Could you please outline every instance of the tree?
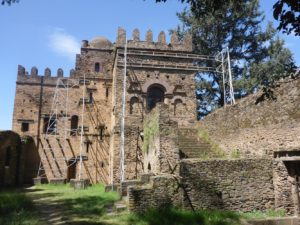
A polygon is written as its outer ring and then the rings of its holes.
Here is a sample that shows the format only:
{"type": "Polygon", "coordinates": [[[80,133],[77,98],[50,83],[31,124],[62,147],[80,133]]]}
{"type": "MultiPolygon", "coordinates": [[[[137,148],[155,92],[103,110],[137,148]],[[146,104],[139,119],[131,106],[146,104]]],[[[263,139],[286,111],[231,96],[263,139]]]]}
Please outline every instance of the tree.
{"type": "Polygon", "coordinates": [[[274,4],[273,9],[274,9],[273,14],[274,18],[279,21],[279,25],[278,28],[279,30],[283,30],[283,32],[289,34],[293,31],[296,36],[300,36],[300,0],[279,0],[274,4]]]}
{"type": "MultiPolygon", "coordinates": [[[[220,4],[214,8],[214,1],[206,0],[198,1],[203,5],[195,11],[191,10],[186,10],[178,14],[179,18],[183,25],[176,31],[181,37],[187,32],[192,34],[196,53],[213,56],[220,52],[224,47],[228,46],[230,50],[230,54],[233,64],[233,79],[235,90],[235,97],[241,98],[263,86],[267,86],[273,84],[273,80],[278,79],[283,76],[283,65],[287,65],[291,66],[293,63],[291,52],[283,46],[284,42],[275,36],[276,31],[270,23],[264,31],[261,26],[261,22],[264,18],[263,14],[259,10],[259,4],[258,0],[246,0],[242,1],[226,0],[227,4],[220,4]],[[285,57],[277,58],[284,55],[285,57]],[[275,51],[276,48],[279,52],[275,51]]],[[[215,108],[224,105],[222,78],[218,73],[204,73],[196,75],[197,87],[197,96],[199,104],[199,117],[203,117],[209,113],[215,108]]],[[[205,66],[215,66],[212,61],[208,61],[205,66]]]]}
{"type": "Polygon", "coordinates": [[[12,3],[16,3],[20,1],[18,0],[2,0],[1,4],[4,5],[6,4],[11,5],[12,3]]]}

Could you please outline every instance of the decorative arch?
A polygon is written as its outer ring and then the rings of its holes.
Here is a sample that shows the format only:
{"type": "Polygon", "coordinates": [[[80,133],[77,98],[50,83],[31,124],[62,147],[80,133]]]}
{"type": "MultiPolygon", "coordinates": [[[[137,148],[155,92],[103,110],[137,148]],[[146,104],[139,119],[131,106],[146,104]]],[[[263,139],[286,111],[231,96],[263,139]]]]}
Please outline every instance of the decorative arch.
{"type": "Polygon", "coordinates": [[[155,85],[159,85],[163,86],[165,90],[165,94],[168,95],[172,95],[173,93],[173,91],[174,87],[170,85],[170,84],[163,80],[152,79],[148,79],[143,85],[142,87],[142,91],[143,93],[147,93],[148,90],[150,86],[155,85]]]}
{"type": "Polygon", "coordinates": [[[135,96],[131,97],[131,98],[129,102],[130,103],[129,114],[138,114],[142,112],[141,106],[141,102],[139,98],[135,96]]]}
{"type": "Polygon", "coordinates": [[[184,115],[186,111],[186,109],[185,105],[186,105],[184,102],[182,97],[176,97],[176,98],[172,100],[172,104],[174,105],[174,116],[184,115]]]}
{"type": "Polygon", "coordinates": [[[147,109],[150,110],[154,108],[158,102],[164,102],[165,95],[166,91],[166,88],[160,84],[153,84],[149,86],[147,90],[147,109]]]}

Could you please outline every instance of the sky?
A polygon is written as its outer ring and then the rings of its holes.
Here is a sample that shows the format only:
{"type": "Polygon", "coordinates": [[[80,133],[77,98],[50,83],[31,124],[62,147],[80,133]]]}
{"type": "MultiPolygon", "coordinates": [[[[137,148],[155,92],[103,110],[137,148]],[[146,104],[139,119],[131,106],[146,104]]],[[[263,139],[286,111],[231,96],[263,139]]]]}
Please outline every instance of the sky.
{"type": "MultiPolygon", "coordinates": [[[[182,11],[187,5],[182,4],[176,0],[169,0],[165,3],[155,3],[155,0],[43,0],[20,0],[19,4],[14,4],[10,6],[0,6],[0,130],[11,129],[12,121],[15,86],[17,75],[17,65],[23,65],[28,72],[35,65],[39,70],[39,74],[43,74],[46,67],[50,67],[52,74],[56,74],[57,68],[62,68],[67,76],[70,69],[74,68],[75,56],[80,50],[81,40],[90,40],[97,36],[103,36],[114,42],[116,39],[117,29],[120,26],[127,30],[127,36],[130,40],[132,31],[136,28],[140,29],[141,39],[145,37],[146,31],[150,28],[153,32],[154,40],[157,39],[159,32],[163,30],[167,33],[169,29],[176,27],[179,23],[176,13],[182,11]]],[[[297,64],[300,65],[300,51],[296,51],[300,45],[300,37],[280,35],[286,42],[286,47],[289,47],[294,54],[297,64]]],[[[267,20],[271,20],[276,24],[272,16],[272,6],[276,0],[261,0],[261,6],[267,20]]]]}

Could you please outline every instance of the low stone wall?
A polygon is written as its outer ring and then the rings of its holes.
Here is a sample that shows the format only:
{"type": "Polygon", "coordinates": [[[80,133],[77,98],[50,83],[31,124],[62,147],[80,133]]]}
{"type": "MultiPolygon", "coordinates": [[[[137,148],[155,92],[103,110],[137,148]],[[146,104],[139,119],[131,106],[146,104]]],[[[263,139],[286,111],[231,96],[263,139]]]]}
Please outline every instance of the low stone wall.
{"type": "Polygon", "coordinates": [[[180,166],[180,176],[181,176],[184,189],[183,207],[189,210],[192,206],[195,209],[219,209],[237,211],[247,212],[255,210],[259,210],[263,211],[274,208],[274,193],[272,167],[272,160],[266,159],[250,159],[228,160],[217,160],[203,161],[196,159],[186,159],[181,161],[180,166]]]}
{"type": "Polygon", "coordinates": [[[167,175],[162,175],[151,177],[149,184],[137,187],[133,186],[128,187],[128,193],[129,209],[134,212],[141,213],[145,211],[150,208],[164,208],[174,206],[181,206],[181,191],[179,187],[179,179],[172,175],[166,174],[167,175]]]}
{"type": "Polygon", "coordinates": [[[255,220],[251,220],[247,221],[247,224],[252,225],[299,225],[299,218],[295,218],[295,217],[293,218],[279,218],[269,219],[255,220]]]}

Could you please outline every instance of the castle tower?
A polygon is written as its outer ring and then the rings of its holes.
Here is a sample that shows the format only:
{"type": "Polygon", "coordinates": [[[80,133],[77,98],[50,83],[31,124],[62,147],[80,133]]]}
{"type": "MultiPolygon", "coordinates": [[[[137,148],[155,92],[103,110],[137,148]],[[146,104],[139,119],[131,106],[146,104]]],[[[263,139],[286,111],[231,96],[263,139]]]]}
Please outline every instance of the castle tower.
{"type": "Polygon", "coordinates": [[[122,143],[120,140],[122,125],[121,121],[122,115],[122,105],[124,77],[126,71],[125,125],[124,130],[125,135],[124,152],[124,179],[133,179],[137,178],[140,172],[144,170],[142,163],[143,154],[141,134],[143,127],[143,121],[145,114],[153,109],[157,102],[163,102],[169,106],[170,110],[169,114],[172,119],[179,122],[180,126],[186,126],[191,120],[196,119],[196,109],[195,86],[194,75],[196,70],[193,64],[193,59],[188,55],[192,53],[192,46],[191,39],[188,35],[181,43],[174,32],[171,38],[171,43],[166,43],[165,33],[161,32],[158,37],[157,41],[153,41],[153,35],[150,29],[146,35],[146,40],[141,40],[139,31],[135,29],[132,35],[132,39],[127,40],[125,29],[119,28],[116,44],[116,52],[113,73],[113,109],[111,143],[111,180],[115,182],[119,182],[122,165],[120,165],[120,151],[122,143]]]}

